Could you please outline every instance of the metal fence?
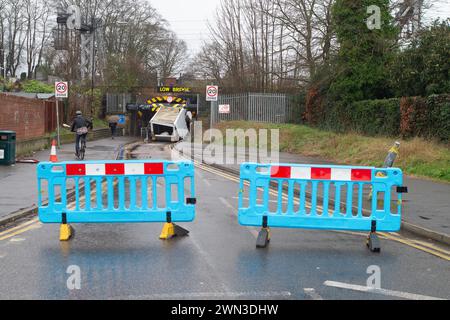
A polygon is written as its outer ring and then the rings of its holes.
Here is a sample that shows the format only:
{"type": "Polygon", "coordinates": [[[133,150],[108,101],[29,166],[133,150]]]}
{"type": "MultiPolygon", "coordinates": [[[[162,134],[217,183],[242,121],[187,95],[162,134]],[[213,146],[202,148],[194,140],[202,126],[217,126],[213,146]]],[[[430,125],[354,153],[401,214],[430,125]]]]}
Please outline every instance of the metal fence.
{"type": "Polygon", "coordinates": [[[248,121],[272,123],[288,123],[295,122],[295,118],[301,116],[295,113],[296,107],[292,100],[292,96],[286,94],[266,93],[244,93],[242,94],[232,94],[219,96],[219,101],[212,104],[212,122],[217,123],[221,121],[235,121],[239,120],[244,121],[248,121]],[[230,112],[226,114],[219,112],[219,105],[230,105],[230,112]]]}
{"type": "Polygon", "coordinates": [[[130,94],[115,94],[107,93],[106,96],[106,110],[108,114],[113,113],[126,113],[126,105],[133,102],[132,95],[130,94]]]}

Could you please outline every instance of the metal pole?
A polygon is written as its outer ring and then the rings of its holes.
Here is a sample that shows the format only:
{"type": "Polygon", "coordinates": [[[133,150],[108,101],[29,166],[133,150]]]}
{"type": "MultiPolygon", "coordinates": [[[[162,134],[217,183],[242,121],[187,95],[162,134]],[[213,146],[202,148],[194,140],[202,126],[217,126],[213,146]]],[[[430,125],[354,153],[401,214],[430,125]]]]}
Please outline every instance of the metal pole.
{"type": "Polygon", "coordinates": [[[197,108],[196,119],[198,119],[199,111],[200,94],[197,94],[197,108]]]}
{"type": "Polygon", "coordinates": [[[211,120],[210,127],[210,131],[209,129],[210,134],[210,138],[209,141],[211,145],[212,141],[212,136],[213,120],[213,101],[211,101],[210,104],[210,114],[211,112],[210,119],[211,120]]]}
{"type": "Polygon", "coordinates": [[[62,147],[61,146],[60,139],[60,129],[59,112],[59,101],[57,97],[56,99],[56,109],[57,125],[57,138],[58,148],[62,147]]]}
{"type": "Polygon", "coordinates": [[[91,117],[94,117],[94,86],[95,66],[95,38],[96,30],[95,19],[93,16],[92,21],[92,33],[91,56],[91,117]]]}

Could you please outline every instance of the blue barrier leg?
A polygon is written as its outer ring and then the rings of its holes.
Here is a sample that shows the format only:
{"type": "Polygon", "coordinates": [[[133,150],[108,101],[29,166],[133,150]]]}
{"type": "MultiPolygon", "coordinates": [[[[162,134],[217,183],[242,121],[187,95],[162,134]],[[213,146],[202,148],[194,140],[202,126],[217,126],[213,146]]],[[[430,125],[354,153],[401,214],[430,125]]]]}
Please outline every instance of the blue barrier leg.
{"type": "Polygon", "coordinates": [[[270,234],[270,229],[268,226],[268,218],[266,215],[264,218],[263,216],[263,221],[262,228],[258,236],[256,246],[258,248],[266,248],[270,242],[271,235],[270,234]]]}
{"type": "Polygon", "coordinates": [[[381,244],[377,234],[376,233],[376,221],[373,221],[372,224],[372,228],[371,232],[368,237],[367,244],[367,246],[371,252],[376,253],[380,253],[381,251],[381,244]]]}
{"type": "Polygon", "coordinates": [[[172,222],[171,212],[167,212],[167,222],[164,224],[160,237],[161,240],[167,240],[171,239],[175,237],[182,237],[187,236],[189,235],[189,231],[173,223],[172,222]]]}

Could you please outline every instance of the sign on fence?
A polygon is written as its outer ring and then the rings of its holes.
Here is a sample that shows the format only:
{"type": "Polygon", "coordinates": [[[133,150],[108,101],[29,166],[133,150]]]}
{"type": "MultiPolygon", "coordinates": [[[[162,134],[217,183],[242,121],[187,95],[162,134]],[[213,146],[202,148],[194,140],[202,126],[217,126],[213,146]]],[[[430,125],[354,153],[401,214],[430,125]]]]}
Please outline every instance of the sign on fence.
{"type": "Polygon", "coordinates": [[[219,114],[229,114],[231,113],[231,109],[229,104],[225,104],[223,105],[219,105],[219,114]]]}

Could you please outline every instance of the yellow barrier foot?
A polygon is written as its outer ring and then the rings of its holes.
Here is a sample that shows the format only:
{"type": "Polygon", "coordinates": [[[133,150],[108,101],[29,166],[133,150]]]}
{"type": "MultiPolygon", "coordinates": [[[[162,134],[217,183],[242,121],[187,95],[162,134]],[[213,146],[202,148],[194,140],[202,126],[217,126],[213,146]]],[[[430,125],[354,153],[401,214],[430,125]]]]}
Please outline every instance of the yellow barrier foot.
{"type": "Polygon", "coordinates": [[[165,224],[164,224],[160,237],[161,240],[167,240],[173,238],[175,235],[175,228],[173,223],[167,223],[165,224]]]}
{"type": "Polygon", "coordinates": [[[161,240],[168,240],[175,237],[180,236],[178,237],[188,236],[189,232],[189,231],[179,226],[172,223],[166,223],[163,228],[160,237],[161,240]]]}
{"type": "Polygon", "coordinates": [[[379,239],[376,233],[370,233],[370,234],[367,241],[367,246],[371,252],[376,253],[380,253],[381,251],[381,244],[379,239]]]}
{"type": "Polygon", "coordinates": [[[60,241],[69,241],[71,238],[73,234],[73,230],[71,226],[67,224],[62,224],[60,227],[60,241]]]}
{"type": "Polygon", "coordinates": [[[270,242],[270,229],[268,228],[262,228],[262,229],[259,234],[257,240],[256,247],[262,249],[262,248],[266,248],[270,242]]]}

